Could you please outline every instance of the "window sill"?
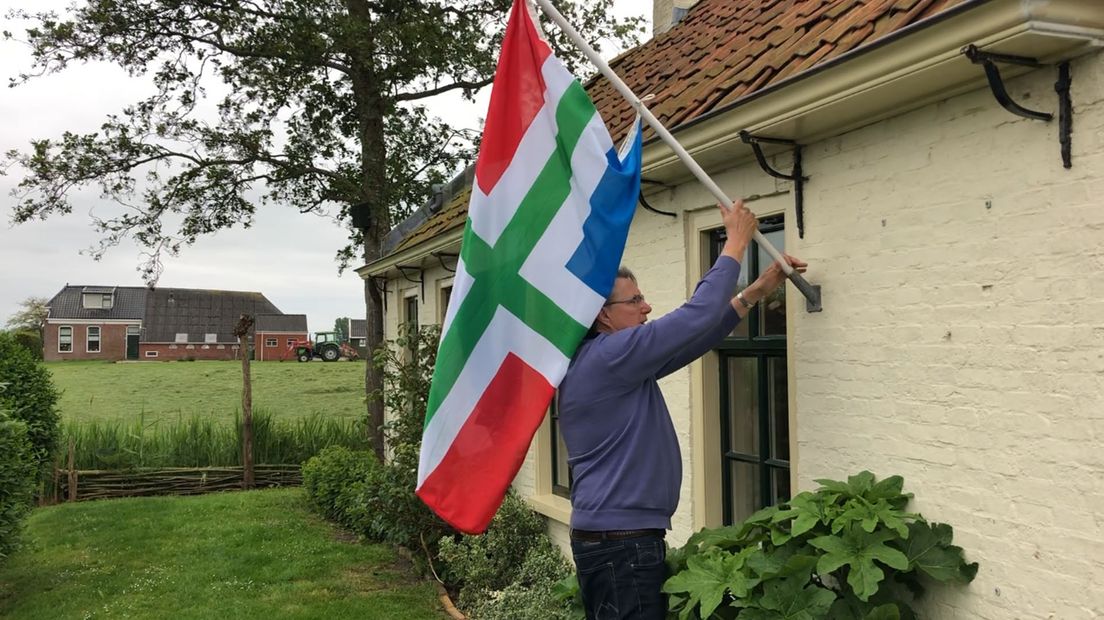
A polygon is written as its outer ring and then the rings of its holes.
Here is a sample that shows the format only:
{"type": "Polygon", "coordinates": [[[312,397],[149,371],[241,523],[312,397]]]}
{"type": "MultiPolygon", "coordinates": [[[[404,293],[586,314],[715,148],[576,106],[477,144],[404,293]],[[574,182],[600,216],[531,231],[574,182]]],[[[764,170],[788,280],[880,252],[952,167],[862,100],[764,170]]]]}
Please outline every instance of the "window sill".
{"type": "Polygon", "coordinates": [[[551,519],[566,525],[570,525],[571,509],[570,500],[553,494],[543,494],[529,497],[527,501],[532,508],[537,512],[551,519]]]}

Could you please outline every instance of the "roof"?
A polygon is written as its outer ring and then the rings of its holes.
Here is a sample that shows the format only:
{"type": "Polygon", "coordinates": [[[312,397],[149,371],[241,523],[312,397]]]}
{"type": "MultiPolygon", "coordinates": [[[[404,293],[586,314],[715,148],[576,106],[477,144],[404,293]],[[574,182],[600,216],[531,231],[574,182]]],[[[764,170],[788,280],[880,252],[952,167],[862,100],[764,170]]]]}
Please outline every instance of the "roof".
{"type": "Polygon", "coordinates": [[[255,332],[300,332],[304,333],[308,332],[306,315],[302,314],[257,314],[255,324],[255,332]]]}
{"type": "Polygon", "coordinates": [[[366,338],[366,319],[350,319],[350,332],[347,337],[354,338],[366,338]]]}
{"type": "Polygon", "coordinates": [[[206,334],[216,334],[217,342],[237,342],[233,332],[242,314],[261,315],[281,314],[280,310],[259,292],[247,292],[195,289],[159,288],[151,290],[147,293],[143,341],[148,342],[175,342],[177,334],[188,334],[188,342],[204,342],[206,334]]]}
{"type": "Polygon", "coordinates": [[[114,287],[71,285],[66,285],[46,304],[49,309],[49,320],[67,319],[92,320],[132,319],[140,320],[144,317],[147,291],[146,287],[114,287]],[[114,293],[113,307],[106,309],[87,309],[82,306],[82,294],[86,292],[93,293],[114,293]]]}
{"type": "MultiPolygon", "coordinates": [[[[647,105],[669,130],[727,106],[850,51],[873,42],[965,0],[760,0],[737,2],[729,0],[701,0],[677,26],[613,60],[610,65],[638,96],[654,95],[647,105]]],[[[635,117],[635,112],[606,79],[599,76],[588,84],[587,90],[614,137],[624,136],[635,117]]]]}
{"type": "MultiPolygon", "coordinates": [[[[633,91],[641,96],[655,95],[648,103],[650,109],[670,130],[739,103],[746,98],[780,84],[844,54],[874,42],[966,0],[724,0],[700,0],[676,26],[613,60],[610,65],[633,91]]],[[[407,221],[401,242],[382,249],[387,256],[464,225],[471,190],[456,194],[448,204],[411,228],[407,221]]],[[[636,116],[634,110],[603,76],[588,81],[587,90],[616,142],[625,134],[636,116]]],[[[649,127],[643,136],[653,135],[649,127]]]]}

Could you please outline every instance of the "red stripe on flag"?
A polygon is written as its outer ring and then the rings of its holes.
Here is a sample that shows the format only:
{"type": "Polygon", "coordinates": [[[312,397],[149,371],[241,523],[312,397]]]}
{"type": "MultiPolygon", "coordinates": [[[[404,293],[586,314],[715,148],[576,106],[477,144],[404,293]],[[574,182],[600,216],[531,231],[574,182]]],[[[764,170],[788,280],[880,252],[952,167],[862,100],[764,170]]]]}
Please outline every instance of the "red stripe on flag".
{"type": "Polygon", "coordinates": [[[543,376],[511,352],[506,358],[443,458],[417,491],[417,495],[443,519],[455,528],[468,534],[479,534],[485,530],[502,502],[506,491],[523,462],[534,433],[540,424],[553,394],[553,388],[543,376]]]}
{"type": "Polygon", "coordinates": [[[495,75],[486,122],[476,168],[476,181],[484,194],[489,194],[499,180],[515,154],[522,137],[543,105],[545,85],[540,71],[544,61],[552,52],[538,34],[523,0],[515,0],[512,9],[495,75]]]}

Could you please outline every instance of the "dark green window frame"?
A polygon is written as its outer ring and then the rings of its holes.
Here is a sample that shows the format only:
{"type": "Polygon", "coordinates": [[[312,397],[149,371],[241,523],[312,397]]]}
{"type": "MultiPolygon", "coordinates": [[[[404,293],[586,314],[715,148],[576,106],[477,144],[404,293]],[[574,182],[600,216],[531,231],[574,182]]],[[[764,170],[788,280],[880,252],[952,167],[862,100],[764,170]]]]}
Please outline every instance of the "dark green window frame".
{"type": "Polygon", "coordinates": [[[567,463],[567,451],[559,429],[558,392],[554,396],[549,410],[551,451],[550,449],[551,479],[552,494],[570,499],[572,480],[571,470],[567,463]]]}
{"type": "MultiPolygon", "coordinates": [[[[761,302],[751,310],[738,329],[715,349],[719,357],[721,442],[723,503],[722,510],[724,525],[740,522],[755,510],[790,499],[790,483],[788,407],[786,388],[786,343],[785,326],[771,325],[770,321],[777,321],[778,314],[769,315],[761,302]],[[754,398],[744,394],[744,400],[755,403],[754,429],[736,429],[732,377],[741,364],[754,375],[754,398]],[[746,445],[739,449],[733,444],[738,431],[756,433],[751,451],[746,445]],[[782,388],[782,399],[777,398],[779,383],[782,388]],[[741,489],[734,489],[738,481],[741,489]]],[[[770,259],[753,240],[749,248],[743,269],[746,276],[742,281],[751,282],[769,265],[770,259]]],[[[781,251],[784,226],[782,215],[760,220],[760,232],[770,237],[781,251]]],[[[725,231],[720,229],[710,232],[710,264],[716,260],[725,241],[725,231]]]]}

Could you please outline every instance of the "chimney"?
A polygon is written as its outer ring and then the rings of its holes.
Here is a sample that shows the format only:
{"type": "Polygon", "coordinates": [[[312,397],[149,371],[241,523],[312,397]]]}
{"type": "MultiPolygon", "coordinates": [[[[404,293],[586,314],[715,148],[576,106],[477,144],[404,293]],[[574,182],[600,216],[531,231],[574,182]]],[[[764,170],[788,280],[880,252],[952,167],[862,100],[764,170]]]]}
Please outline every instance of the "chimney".
{"type": "Polygon", "coordinates": [[[653,0],[653,37],[657,36],[665,32],[677,24],[699,0],[653,0]]]}

